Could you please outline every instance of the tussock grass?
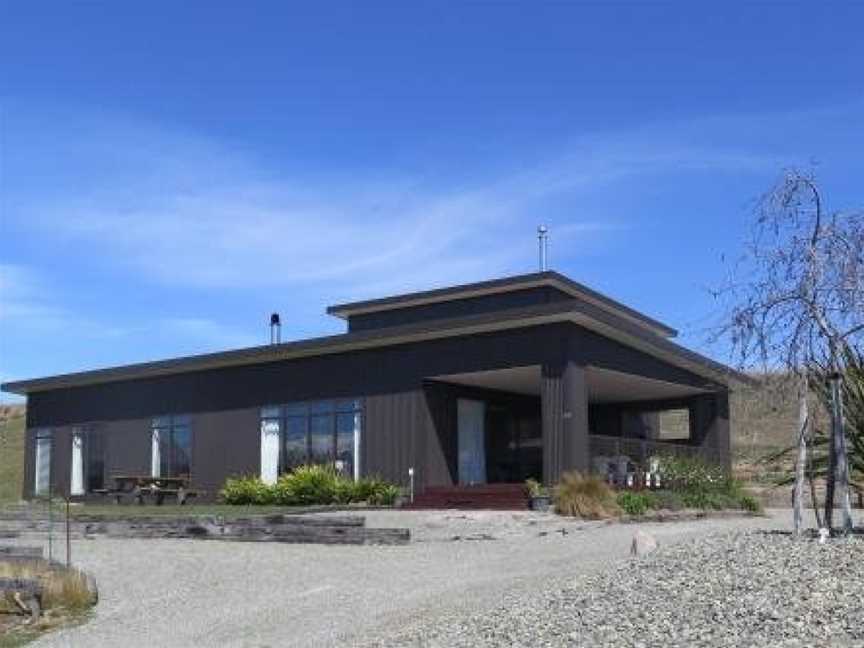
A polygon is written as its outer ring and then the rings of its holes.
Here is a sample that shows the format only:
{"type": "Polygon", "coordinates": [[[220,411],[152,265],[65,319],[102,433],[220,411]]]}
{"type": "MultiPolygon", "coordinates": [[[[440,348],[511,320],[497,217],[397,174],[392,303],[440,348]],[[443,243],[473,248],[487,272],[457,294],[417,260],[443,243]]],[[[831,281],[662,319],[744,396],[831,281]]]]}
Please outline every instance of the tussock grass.
{"type": "MultiPolygon", "coordinates": [[[[60,610],[76,613],[85,611],[95,604],[94,596],[88,588],[87,575],[76,569],[36,562],[29,564],[7,563],[0,562],[0,577],[39,580],[43,587],[43,609],[46,613],[60,610]]],[[[8,612],[15,612],[17,608],[11,599],[0,601],[0,610],[8,612]]]]}
{"type": "Polygon", "coordinates": [[[616,501],[616,496],[613,490],[600,478],[592,476],[584,476],[578,472],[567,472],[562,475],[561,481],[554,491],[555,510],[558,514],[580,517],[588,519],[607,519],[620,514],[621,510],[616,501]]]}

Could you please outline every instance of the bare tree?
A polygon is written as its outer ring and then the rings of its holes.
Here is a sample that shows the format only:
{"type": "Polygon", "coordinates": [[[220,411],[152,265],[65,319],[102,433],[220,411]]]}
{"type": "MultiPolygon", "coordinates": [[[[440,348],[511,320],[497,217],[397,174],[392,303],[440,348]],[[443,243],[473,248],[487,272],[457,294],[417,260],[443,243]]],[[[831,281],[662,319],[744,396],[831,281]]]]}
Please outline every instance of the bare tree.
{"type": "MultiPolygon", "coordinates": [[[[727,285],[716,292],[717,296],[728,300],[728,316],[714,337],[730,340],[739,366],[746,368],[782,369],[796,375],[799,384],[800,418],[796,436],[799,447],[794,494],[796,531],[800,531],[802,493],[810,425],[806,402],[808,387],[827,367],[839,372],[844,347],[857,346],[864,335],[864,215],[859,211],[827,211],[822,193],[812,173],[789,169],[771,190],[758,200],[752,236],[727,285]]],[[[830,446],[831,466],[826,477],[825,522],[831,528],[836,489],[841,501],[848,503],[848,471],[842,425],[835,423],[830,446]]],[[[851,528],[851,516],[846,505],[843,527],[851,528]]]]}

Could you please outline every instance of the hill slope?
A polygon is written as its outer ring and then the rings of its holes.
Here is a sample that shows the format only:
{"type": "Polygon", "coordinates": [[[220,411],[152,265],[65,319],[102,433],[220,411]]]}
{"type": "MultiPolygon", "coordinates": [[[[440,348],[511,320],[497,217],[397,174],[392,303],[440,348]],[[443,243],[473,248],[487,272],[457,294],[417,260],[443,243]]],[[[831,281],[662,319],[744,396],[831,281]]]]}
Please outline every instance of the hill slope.
{"type": "Polygon", "coordinates": [[[19,501],[21,497],[24,461],[25,420],[23,407],[14,407],[4,406],[0,411],[0,504],[19,501]]]}

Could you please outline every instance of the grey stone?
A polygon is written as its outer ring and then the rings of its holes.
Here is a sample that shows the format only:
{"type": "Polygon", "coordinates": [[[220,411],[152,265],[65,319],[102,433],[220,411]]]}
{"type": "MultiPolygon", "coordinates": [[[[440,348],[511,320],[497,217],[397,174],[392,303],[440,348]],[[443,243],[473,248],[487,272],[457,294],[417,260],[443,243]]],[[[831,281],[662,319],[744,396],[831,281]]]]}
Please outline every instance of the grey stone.
{"type": "Polygon", "coordinates": [[[636,556],[646,555],[654,551],[658,548],[658,543],[655,537],[645,531],[639,530],[634,534],[631,546],[631,555],[636,556]]]}

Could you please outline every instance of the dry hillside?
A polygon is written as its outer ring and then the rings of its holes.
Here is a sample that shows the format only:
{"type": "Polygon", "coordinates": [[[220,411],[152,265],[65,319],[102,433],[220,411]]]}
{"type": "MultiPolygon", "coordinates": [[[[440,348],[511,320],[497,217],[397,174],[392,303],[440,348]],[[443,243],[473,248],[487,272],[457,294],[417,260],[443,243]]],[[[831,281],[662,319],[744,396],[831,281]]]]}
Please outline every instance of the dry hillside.
{"type": "Polygon", "coordinates": [[[0,503],[19,501],[22,488],[24,448],[24,410],[23,406],[0,405],[0,503]]]}

